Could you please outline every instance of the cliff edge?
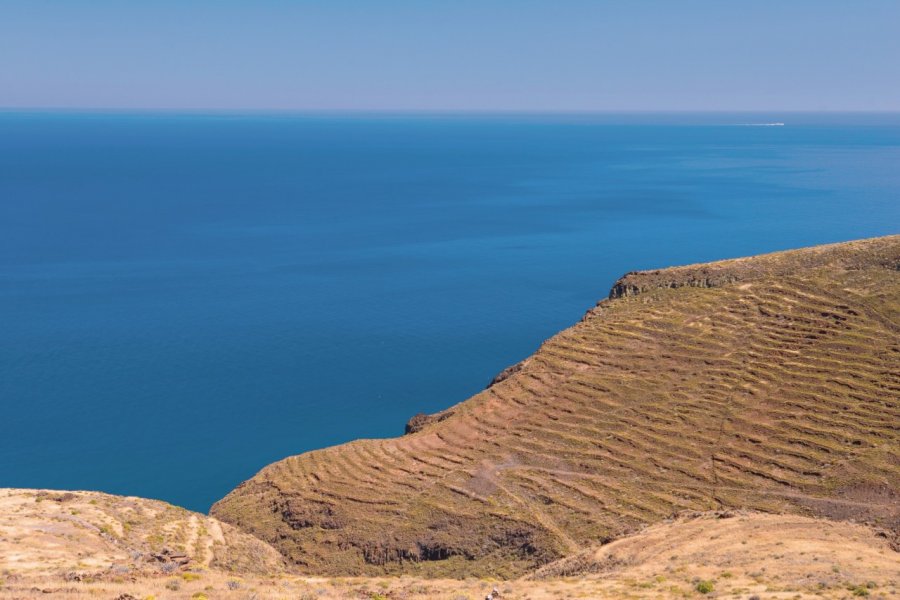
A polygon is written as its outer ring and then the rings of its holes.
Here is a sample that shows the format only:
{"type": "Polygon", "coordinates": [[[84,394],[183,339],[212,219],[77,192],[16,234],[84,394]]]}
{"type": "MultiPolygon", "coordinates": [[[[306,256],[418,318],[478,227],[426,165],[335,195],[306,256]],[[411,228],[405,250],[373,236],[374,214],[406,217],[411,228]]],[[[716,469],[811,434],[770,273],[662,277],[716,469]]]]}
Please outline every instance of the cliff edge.
{"type": "Polygon", "coordinates": [[[272,544],[304,572],[329,574],[518,575],[577,553],[586,546],[620,537],[683,511],[741,509],[859,521],[896,533],[900,523],[900,235],[718,262],[627,274],[581,322],[546,341],[536,353],[495,380],[486,390],[434,418],[418,417],[402,438],[363,440],[288,458],[268,466],[213,506],[212,514],[272,544]]]}

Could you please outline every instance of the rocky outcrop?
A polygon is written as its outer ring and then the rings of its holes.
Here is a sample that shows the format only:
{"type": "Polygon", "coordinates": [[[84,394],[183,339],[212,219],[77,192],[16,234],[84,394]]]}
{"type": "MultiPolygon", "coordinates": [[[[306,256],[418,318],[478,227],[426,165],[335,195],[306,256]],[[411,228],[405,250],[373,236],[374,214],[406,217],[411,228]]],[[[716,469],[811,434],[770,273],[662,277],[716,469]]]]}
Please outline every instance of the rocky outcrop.
{"type": "Polygon", "coordinates": [[[513,375],[521,371],[528,363],[528,359],[519,362],[504,369],[492,379],[492,380],[486,387],[486,389],[491,387],[507,379],[513,375]]]}
{"type": "Polygon", "coordinates": [[[898,236],[887,237],[819,246],[746,258],[732,259],[703,264],[644,271],[633,271],[626,274],[613,285],[609,294],[610,299],[635,296],[652,289],[690,287],[711,288],[764,278],[787,276],[799,269],[810,270],[826,266],[838,267],[844,269],[857,269],[878,266],[894,270],[900,269],[900,252],[896,241],[898,236]]]}
{"type": "Polygon", "coordinates": [[[685,276],[669,279],[663,271],[635,272],[630,272],[616,282],[610,291],[609,298],[613,299],[634,296],[651,289],[688,287],[709,288],[735,283],[740,280],[737,275],[728,273],[714,274],[705,273],[701,271],[685,276]]]}
{"type": "Polygon", "coordinates": [[[452,416],[453,411],[448,410],[433,414],[419,413],[410,418],[405,427],[405,434],[410,434],[419,432],[428,425],[440,422],[452,416]]]}

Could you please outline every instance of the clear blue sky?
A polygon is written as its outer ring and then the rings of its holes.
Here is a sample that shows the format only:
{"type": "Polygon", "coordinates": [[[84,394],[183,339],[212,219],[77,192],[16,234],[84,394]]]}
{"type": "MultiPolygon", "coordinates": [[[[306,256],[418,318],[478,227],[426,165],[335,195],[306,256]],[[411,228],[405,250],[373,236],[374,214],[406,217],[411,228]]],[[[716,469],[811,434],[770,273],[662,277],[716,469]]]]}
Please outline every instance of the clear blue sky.
{"type": "Polygon", "coordinates": [[[0,107],[231,109],[435,110],[900,110],[900,0],[547,0],[365,0],[276,1],[272,0],[0,0],[0,107]]]}

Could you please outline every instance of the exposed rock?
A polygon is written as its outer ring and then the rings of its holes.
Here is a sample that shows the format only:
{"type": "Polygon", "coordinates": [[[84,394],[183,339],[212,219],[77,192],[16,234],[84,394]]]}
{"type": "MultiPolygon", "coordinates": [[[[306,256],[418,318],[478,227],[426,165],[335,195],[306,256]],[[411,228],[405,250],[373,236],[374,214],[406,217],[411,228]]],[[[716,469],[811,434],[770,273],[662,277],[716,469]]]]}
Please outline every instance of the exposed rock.
{"type": "Polygon", "coordinates": [[[453,415],[453,411],[448,410],[433,414],[419,413],[410,418],[405,427],[405,434],[410,434],[419,432],[428,425],[442,421],[453,415]]]}
{"type": "Polygon", "coordinates": [[[609,298],[612,299],[624,297],[635,296],[650,289],[687,287],[710,288],[731,284],[739,281],[738,276],[733,274],[705,275],[703,273],[675,279],[667,279],[662,271],[653,271],[649,272],[631,272],[617,282],[610,291],[609,298]]]}
{"type": "Polygon", "coordinates": [[[492,379],[492,380],[486,387],[486,389],[491,387],[507,379],[511,376],[521,371],[528,363],[528,358],[504,369],[492,379]]]}
{"type": "Polygon", "coordinates": [[[732,259],[697,265],[692,265],[645,271],[632,271],[626,274],[614,284],[609,294],[610,299],[631,297],[653,289],[686,287],[713,288],[747,281],[788,276],[799,270],[811,270],[823,267],[838,268],[846,270],[879,267],[895,270],[900,269],[900,251],[894,235],[888,237],[818,246],[795,251],[781,252],[745,258],[732,259]]]}

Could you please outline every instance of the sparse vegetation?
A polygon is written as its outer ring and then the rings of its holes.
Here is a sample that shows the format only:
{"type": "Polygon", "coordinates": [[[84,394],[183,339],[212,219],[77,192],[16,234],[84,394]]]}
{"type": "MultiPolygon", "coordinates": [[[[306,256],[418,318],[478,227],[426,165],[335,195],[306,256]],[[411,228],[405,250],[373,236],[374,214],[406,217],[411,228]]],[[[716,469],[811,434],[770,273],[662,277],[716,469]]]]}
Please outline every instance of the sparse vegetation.
{"type": "Polygon", "coordinates": [[[359,441],[286,459],[270,466],[213,507],[213,515],[258,532],[290,557],[323,576],[350,573],[515,577],[537,566],[574,553],[593,540],[612,539],[682,511],[734,507],[871,520],[889,519],[897,489],[874,492],[886,481],[898,481],[900,469],[888,449],[900,442],[894,423],[900,412],[896,323],[900,323],[900,236],[728,261],[629,274],[616,284],[611,295],[576,325],[546,341],[536,353],[497,379],[487,390],[433,418],[418,418],[414,433],[396,439],[359,441]],[[845,500],[857,492],[874,495],[862,505],[845,500]]]}

